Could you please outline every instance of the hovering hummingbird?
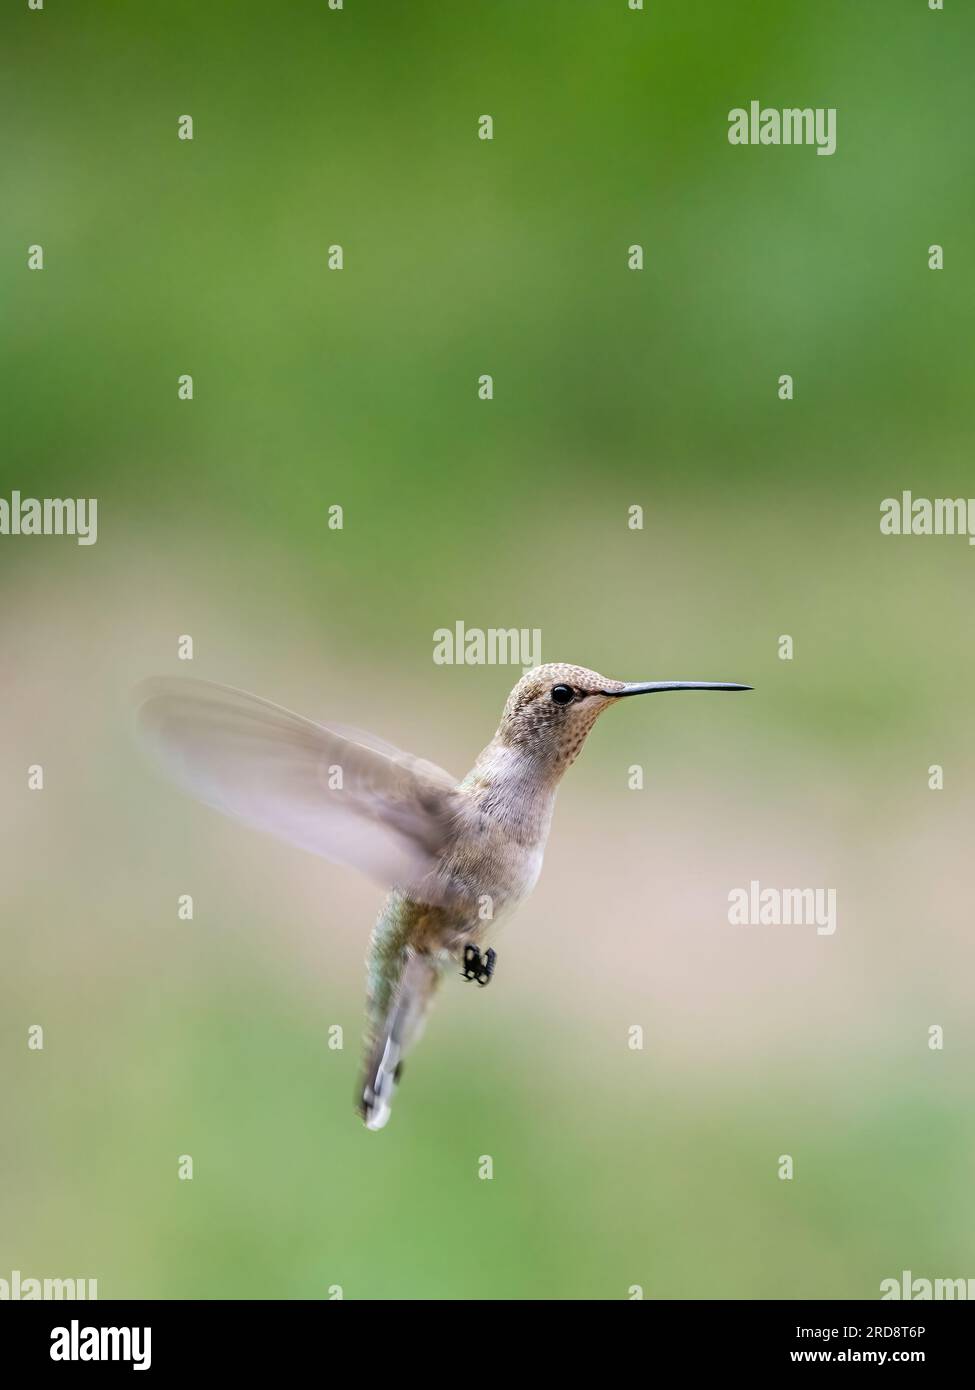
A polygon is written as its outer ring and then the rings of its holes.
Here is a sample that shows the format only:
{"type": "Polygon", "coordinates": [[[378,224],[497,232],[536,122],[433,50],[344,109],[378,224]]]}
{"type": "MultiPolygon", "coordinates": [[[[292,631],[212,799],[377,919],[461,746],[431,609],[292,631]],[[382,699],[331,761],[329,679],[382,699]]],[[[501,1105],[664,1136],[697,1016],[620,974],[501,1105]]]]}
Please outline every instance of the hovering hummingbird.
{"type": "Polygon", "coordinates": [[[598,715],[623,697],[674,690],[749,690],[747,685],[682,681],[625,683],[570,664],[545,664],[526,673],[509,694],[498,729],[463,781],[366,733],[339,725],[322,726],[243,691],[192,679],[160,678],[141,687],[140,726],[176,780],[205,803],[325,858],[360,869],[389,890],[370,940],[364,1068],[356,1102],[369,1129],[384,1127],[407,1052],[420,1035],[434,991],[451,963],[460,966],[464,979],[486,986],[495,971],[496,952],[486,944],[496,925],[532,891],[539,876],[559,781],[579,752],[598,715]]]}

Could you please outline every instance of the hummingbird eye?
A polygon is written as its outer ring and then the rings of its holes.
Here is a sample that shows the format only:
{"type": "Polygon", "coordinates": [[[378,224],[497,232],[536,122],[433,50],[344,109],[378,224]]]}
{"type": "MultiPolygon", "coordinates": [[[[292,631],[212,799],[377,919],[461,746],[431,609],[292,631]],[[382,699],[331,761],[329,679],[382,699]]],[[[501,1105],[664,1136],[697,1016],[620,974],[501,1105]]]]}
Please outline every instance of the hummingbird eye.
{"type": "Polygon", "coordinates": [[[553,687],[551,691],[551,698],[553,702],[559,705],[566,705],[572,701],[574,697],[574,692],[569,686],[560,684],[553,687]]]}

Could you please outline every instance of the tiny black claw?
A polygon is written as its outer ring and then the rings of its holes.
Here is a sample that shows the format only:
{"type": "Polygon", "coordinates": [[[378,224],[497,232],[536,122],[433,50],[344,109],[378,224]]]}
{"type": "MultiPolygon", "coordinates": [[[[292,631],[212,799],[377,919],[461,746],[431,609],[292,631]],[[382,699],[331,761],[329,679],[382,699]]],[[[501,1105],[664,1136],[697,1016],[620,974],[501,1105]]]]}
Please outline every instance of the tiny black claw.
{"type": "Polygon", "coordinates": [[[488,984],[494,972],[496,960],[496,952],[492,949],[488,949],[483,958],[477,945],[469,944],[464,949],[464,961],[463,978],[468,981],[476,980],[482,988],[488,984]]]}
{"type": "Polygon", "coordinates": [[[482,987],[487,985],[492,977],[494,972],[496,961],[496,953],[493,949],[489,948],[485,954],[482,973],[478,975],[478,982],[482,987]]]}

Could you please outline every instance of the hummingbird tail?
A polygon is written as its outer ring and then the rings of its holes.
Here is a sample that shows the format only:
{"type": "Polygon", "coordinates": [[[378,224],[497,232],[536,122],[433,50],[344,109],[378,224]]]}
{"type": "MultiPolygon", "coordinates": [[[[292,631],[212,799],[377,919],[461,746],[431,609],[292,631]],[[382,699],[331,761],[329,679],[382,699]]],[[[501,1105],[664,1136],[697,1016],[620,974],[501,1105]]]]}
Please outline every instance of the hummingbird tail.
{"type": "Polygon", "coordinates": [[[440,977],[440,969],[432,956],[407,948],[402,972],[385,1017],[370,1038],[358,1101],[358,1109],[368,1129],[378,1130],[385,1126],[390,1116],[392,1096],[401,1075],[405,1054],[421,1034],[428,1008],[440,977]]]}

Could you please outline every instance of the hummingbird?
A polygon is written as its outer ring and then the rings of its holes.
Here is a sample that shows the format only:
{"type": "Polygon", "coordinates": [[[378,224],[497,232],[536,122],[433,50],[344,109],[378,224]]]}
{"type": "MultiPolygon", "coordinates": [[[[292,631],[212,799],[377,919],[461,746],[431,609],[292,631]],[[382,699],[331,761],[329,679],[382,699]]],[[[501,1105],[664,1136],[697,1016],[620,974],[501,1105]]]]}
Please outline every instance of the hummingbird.
{"type": "Polygon", "coordinates": [[[372,735],[344,725],[317,723],[241,690],[190,678],[160,678],[143,683],[138,711],[141,732],[176,782],[206,804],[329,860],[358,868],[388,891],[372,933],[367,963],[367,997],[364,1060],[355,1103],[370,1131],[386,1126],[406,1055],[419,1038],[439,983],[453,965],[466,981],[485,986],[494,975],[497,953],[488,940],[537,884],[561,778],[578,755],[599,714],[623,699],[639,695],[684,690],[740,691],[753,688],[741,684],[692,681],[622,682],[575,664],[550,663],[525,672],[507,698],[497,730],[463,780],[372,735]]]}

